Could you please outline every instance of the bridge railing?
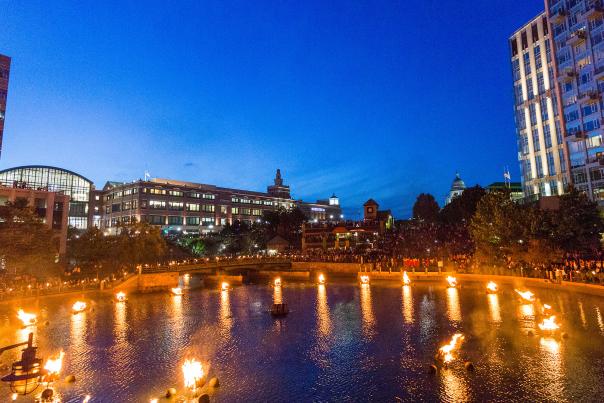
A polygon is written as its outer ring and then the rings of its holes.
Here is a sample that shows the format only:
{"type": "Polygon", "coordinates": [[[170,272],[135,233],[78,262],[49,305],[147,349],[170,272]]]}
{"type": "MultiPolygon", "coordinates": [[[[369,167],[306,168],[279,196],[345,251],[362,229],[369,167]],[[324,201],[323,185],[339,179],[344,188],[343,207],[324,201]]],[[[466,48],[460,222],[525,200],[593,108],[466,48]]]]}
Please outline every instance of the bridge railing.
{"type": "Polygon", "coordinates": [[[143,267],[141,272],[146,274],[166,272],[180,272],[195,269],[203,270],[204,269],[217,269],[230,268],[250,265],[269,264],[290,264],[291,260],[287,258],[244,258],[242,259],[232,259],[207,262],[197,262],[176,263],[167,265],[143,267]]]}

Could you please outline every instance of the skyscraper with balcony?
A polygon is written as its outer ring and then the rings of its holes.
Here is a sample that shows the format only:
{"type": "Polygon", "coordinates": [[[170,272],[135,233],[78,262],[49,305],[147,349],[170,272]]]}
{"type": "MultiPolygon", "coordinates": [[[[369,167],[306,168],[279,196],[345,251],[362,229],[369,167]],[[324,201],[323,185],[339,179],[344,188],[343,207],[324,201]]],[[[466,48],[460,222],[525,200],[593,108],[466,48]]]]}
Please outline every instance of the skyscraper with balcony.
{"type": "Polygon", "coordinates": [[[561,101],[572,182],[577,189],[585,191],[589,197],[604,206],[604,148],[602,144],[603,124],[602,105],[602,93],[604,89],[604,11],[601,1],[591,0],[545,0],[545,9],[550,23],[554,45],[554,54],[557,66],[556,73],[561,95],[561,101]]]}
{"type": "Polygon", "coordinates": [[[1,157],[4,125],[6,106],[8,88],[8,84],[10,68],[10,64],[11,60],[8,56],[0,55],[0,155],[1,157]]]}
{"type": "Polygon", "coordinates": [[[559,100],[560,89],[556,80],[556,70],[552,36],[546,15],[542,13],[530,21],[512,35],[509,40],[514,88],[514,109],[517,132],[518,152],[523,192],[526,198],[563,194],[570,180],[567,146],[564,137],[564,127],[559,100]]]}

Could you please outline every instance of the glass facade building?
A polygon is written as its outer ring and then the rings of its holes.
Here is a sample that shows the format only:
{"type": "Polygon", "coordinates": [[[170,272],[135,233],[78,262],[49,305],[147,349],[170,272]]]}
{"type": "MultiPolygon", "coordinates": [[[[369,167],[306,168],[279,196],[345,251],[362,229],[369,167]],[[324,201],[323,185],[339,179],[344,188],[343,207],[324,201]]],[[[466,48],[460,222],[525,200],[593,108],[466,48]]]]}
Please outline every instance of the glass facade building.
{"type": "Polygon", "coordinates": [[[25,189],[44,190],[54,192],[60,192],[70,197],[68,217],[68,225],[80,229],[85,229],[88,227],[90,206],[90,198],[94,187],[92,182],[83,176],[67,170],[59,168],[47,166],[21,166],[0,171],[0,185],[7,187],[11,187],[25,189]]]}
{"type": "Polygon", "coordinates": [[[514,113],[517,131],[518,159],[520,166],[523,194],[527,198],[558,195],[564,193],[570,180],[567,158],[568,154],[564,136],[565,132],[560,111],[560,103],[559,88],[556,81],[556,69],[553,46],[553,42],[546,15],[542,13],[530,21],[512,35],[509,39],[514,90],[514,113]]]}

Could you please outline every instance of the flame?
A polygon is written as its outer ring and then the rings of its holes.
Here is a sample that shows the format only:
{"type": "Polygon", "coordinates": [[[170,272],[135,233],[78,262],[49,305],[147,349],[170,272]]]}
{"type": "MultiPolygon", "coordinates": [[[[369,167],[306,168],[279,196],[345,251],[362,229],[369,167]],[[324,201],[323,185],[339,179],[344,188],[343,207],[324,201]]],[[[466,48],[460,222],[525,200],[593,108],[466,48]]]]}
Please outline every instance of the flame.
{"type": "Polygon", "coordinates": [[[122,302],[126,301],[126,294],[123,292],[121,291],[116,294],[116,298],[118,302],[122,302]]]}
{"type": "Polygon", "coordinates": [[[280,287],[281,285],[281,279],[282,278],[278,277],[274,279],[274,286],[276,287],[280,287]]]}
{"type": "Polygon", "coordinates": [[[16,401],[18,396],[18,394],[16,393],[14,393],[11,395],[11,399],[14,401],[16,401]]]}
{"type": "Polygon", "coordinates": [[[61,350],[57,356],[52,356],[48,358],[44,368],[49,376],[56,375],[60,373],[62,367],[63,359],[65,353],[61,350]]]}
{"type": "Polygon", "coordinates": [[[222,291],[228,291],[229,289],[229,283],[227,282],[222,282],[221,287],[222,291]]]}
{"type": "Polygon", "coordinates": [[[82,312],[87,309],[87,305],[86,303],[81,301],[78,301],[73,304],[72,309],[74,313],[78,313],[82,312]]]}
{"type": "Polygon", "coordinates": [[[561,327],[556,323],[555,322],[555,316],[549,316],[551,317],[544,319],[539,325],[538,323],[539,328],[543,331],[554,331],[559,329],[561,327]]]}
{"type": "Polygon", "coordinates": [[[202,365],[200,362],[194,359],[186,360],[182,366],[183,373],[184,377],[184,384],[186,388],[195,389],[199,380],[203,377],[204,373],[202,365]]]}
{"type": "Polygon", "coordinates": [[[543,304],[543,312],[545,313],[547,311],[551,310],[551,306],[548,304],[543,304]]]}
{"type": "Polygon", "coordinates": [[[534,294],[531,292],[527,290],[528,291],[520,291],[516,289],[515,288],[515,292],[522,298],[527,301],[531,302],[535,300],[534,294]]]}
{"type": "Polygon", "coordinates": [[[318,283],[321,284],[325,284],[325,276],[323,274],[319,274],[318,279],[318,283]]]}
{"type": "Polygon", "coordinates": [[[368,275],[362,275],[361,277],[360,275],[360,280],[362,284],[369,284],[369,280],[370,280],[368,275]]]}
{"type": "Polygon", "coordinates": [[[410,279],[406,271],[404,271],[403,274],[403,285],[406,285],[404,286],[410,285],[410,279]]]}
{"type": "Polygon", "coordinates": [[[454,334],[449,344],[443,346],[439,348],[439,353],[444,363],[450,363],[454,358],[453,353],[461,344],[464,339],[463,335],[459,333],[454,334]]]}
{"type": "Polygon", "coordinates": [[[82,403],[87,403],[91,400],[91,396],[90,395],[86,395],[82,403]]]}
{"type": "Polygon", "coordinates": [[[447,280],[449,288],[450,287],[456,287],[457,285],[457,280],[456,278],[451,276],[447,276],[447,280]]]}
{"type": "Polygon", "coordinates": [[[492,281],[491,281],[487,284],[486,288],[488,293],[495,293],[498,291],[498,287],[497,284],[492,281]]]}
{"type": "Polygon", "coordinates": [[[171,291],[174,294],[172,295],[178,296],[183,295],[183,292],[181,288],[179,287],[174,287],[176,288],[172,288],[171,291]]]}
{"type": "Polygon", "coordinates": [[[37,315],[32,313],[27,313],[25,312],[21,309],[19,309],[17,315],[17,316],[22,322],[24,326],[32,326],[36,324],[37,322],[37,315]]]}

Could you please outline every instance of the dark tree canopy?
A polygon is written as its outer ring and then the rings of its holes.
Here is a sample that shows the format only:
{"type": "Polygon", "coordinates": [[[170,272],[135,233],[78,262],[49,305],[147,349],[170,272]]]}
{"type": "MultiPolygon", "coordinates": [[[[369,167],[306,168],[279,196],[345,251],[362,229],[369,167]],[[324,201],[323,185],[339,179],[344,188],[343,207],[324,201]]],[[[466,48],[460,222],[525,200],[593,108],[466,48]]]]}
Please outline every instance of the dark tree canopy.
{"type": "Polygon", "coordinates": [[[421,193],[417,198],[415,203],[413,207],[413,217],[416,219],[432,222],[437,220],[440,208],[434,197],[430,194],[425,193],[421,193]]]}
{"type": "Polygon", "coordinates": [[[452,198],[454,199],[440,211],[440,216],[442,221],[450,224],[464,222],[469,222],[475,213],[477,208],[478,203],[487,192],[481,187],[477,185],[473,187],[465,189],[459,197],[452,198]]]}

